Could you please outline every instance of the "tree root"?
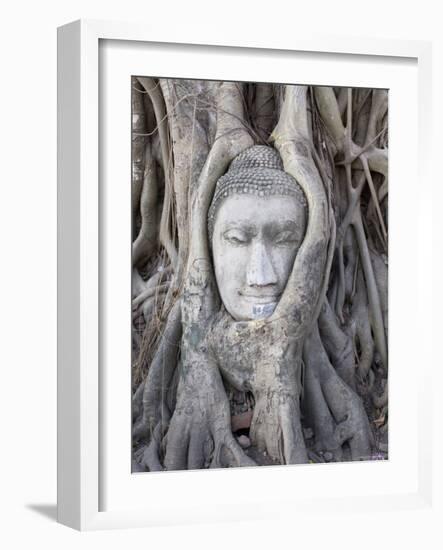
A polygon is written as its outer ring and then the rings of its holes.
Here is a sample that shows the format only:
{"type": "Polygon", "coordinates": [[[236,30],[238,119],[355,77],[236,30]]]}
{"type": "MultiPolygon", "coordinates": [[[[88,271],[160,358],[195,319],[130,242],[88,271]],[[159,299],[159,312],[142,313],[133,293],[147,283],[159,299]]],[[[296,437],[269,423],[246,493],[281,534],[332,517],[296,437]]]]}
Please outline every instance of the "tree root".
{"type": "Polygon", "coordinates": [[[144,265],[148,261],[155,249],[157,244],[157,221],[156,216],[157,190],[157,180],[155,164],[151,149],[151,141],[148,141],[146,146],[143,185],[140,200],[140,211],[142,222],[139,233],[133,244],[132,259],[133,265],[138,266],[144,265]]]}
{"type": "Polygon", "coordinates": [[[203,368],[196,369],[194,364],[192,368],[186,369],[180,381],[177,397],[177,402],[167,435],[166,453],[164,463],[167,470],[198,469],[208,465],[212,467],[251,466],[256,464],[244,452],[233,436],[230,426],[230,411],[229,404],[218,367],[213,363],[206,360],[203,368]]]}
{"type": "Polygon", "coordinates": [[[386,339],[387,339],[388,329],[388,268],[385,261],[381,255],[371,250],[370,253],[376,283],[379,294],[382,316],[386,339]]]}
{"type": "Polygon", "coordinates": [[[142,404],[144,388],[146,380],[143,380],[139,385],[132,398],[132,417],[134,422],[142,413],[142,408],[143,402],[142,404]]]}
{"type": "Polygon", "coordinates": [[[388,402],[388,383],[386,383],[386,384],[383,391],[381,395],[373,397],[373,402],[376,407],[381,409],[381,408],[385,407],[388,402]]]}
{"type": "Polygon", "coordinates": [[[371,315],[371,319],[375,342],[377,349],[380,354],[383,365],[387,369],[387,348],[380,302],[379,294],[375,279],[374,272],[364,231],[360,209],[355,212],[353,223],[360,254],[360,257],[365,278],[369,304],[371,315]]]}
{"type": "Polygon", "coordinates": [[[169,128],[174,148],[173,181],[176,215],[177,232],[179,236],[178,265],[176,266],[177,286],[181,286],[189,250],[190,230],[189,217],[189,197],[196,186],[201,171],[209,151],[206,134],[203,129],[204,122],[202,119],[198,90],[202,93],[211,94],[216,85],[214,83],[194,82],[189,86],[186,81],[170,79],[160,79],[160,84],[165,102],[168,118],[169,128]]]}
{"type": "Polygon", "coordinates": [[[262,139],[265,144],[268,140],[275,124],[274,116],[275,110],[275,106],[273,88],[272,84],[262,83],[264,84],[257,84],[256,87],[253,110],[253,118],[255,121],[256,131],[262,139]]]}
{"type": "Polygon", "coordinates": [[[291,337],[291,320],[284,318],[251,322],[234,322],[225,311],[215,321],[208,341],[209,349],[220,368],[224,379],[234,388],[239,391],[250,391],[254,398],[254,410],[249,434],[252,444],[261,452],[265,451],[274,463],[283,464],[307,463],[307,456],[300,421],[301,363],[299,353],[300,343],[291,337]],[[244,342],[240,348],[238,342],[244,342]]]}
{"type": "Polygon", "coordinates": [[[133,78],[132,87],[132,199],[133,233],[135,233],[140,201],[143,185],[143,179],[145,159],[145,147],[146,139],[144,135],[146,131],[146,118],[144,108],[143,93],[133,84],[137,81],[133,78]]]}
{"type": "Polygon", "coordinates": [[[370,322],[368,312],[368,307],[365,287],[362,273],[359,271],[357,278],[357,290],[352,303],[352,316],[356,323],[355,328],[360,347],[360,355],[358,365],[358,375],[361,381],[365,380],[369,373],[374,357],[374,344],[372,336],[370,322]]]}
{"type": "Polygon", "coordinates": [[[308,202],[309,216],[305,237],[294,262],[294,266],[281,299],[272,317],[276,319],[281,316],[290,315],[294,320],[293,330],[303,337],[318,312],[326,291],[325,280],[328,265],[328,249],[331,227],[330,211],[325,188],[313,158],[307,118],[307,88],[303,86],[286,86],[286,93],[278,123],[271,136],[283,160],[285,171],[292,175],[302,188],[308,202]]]}
{"type": "Polygon", "coordinates": [[[143,405],[142,414],[134,426],[133,431],[133,442],[143,437],[148,437],[153,432],[155,427],[165,416],[165,399],[171,379],[177,363],[177,358],[182,329],[181,324],[181,307],[179,301],[174,306],[170,314],[158,348],[153,361],[150,367],[144,388],[142,401],[143,405]]]}
{"type": "Polygon", "coordinates": [[[307,453],[300,422],[300,414],[299,397],[283,391],[276,391],[268,390],[264,396],[256,392],[256,403],[250,431],[251,442],[256,446],[259,451],[265,451],[277,464],[292,464],[307,463],[307,453]]]}
{"type": "Polygon", "coordinates": [[[308,418],[315,435],[315,449],[317,453],[331,452],[333,456],[333,460],[340,461],[342,457],[342,450],[341,446],[337,440],[335,432],[336,424],[331,414],[322,390],[318,374],[305,354],[306,365],[305,370],[304,392],[302,406],[305,418],[308,418]]]}
{"type": "Polygon", "coordinates": [[[351,339],[342,331],[334,314],[327,300],[325,300],[318,321],[318,326],[321,334],[322,342],[334,367],[341,378],[347,383],[350,388],[355,389],[355,371],[354,354],[351,339]]]}
{"type": "Polygon", "coordinates": [[[148,94],[153,106],[159,134],[163,168],[165,179],[165,194],[163,204],[163,209],[160,222],[160,230],[159,239],[165,248],[173,265],[177,264],[177,253],[170,228],[170,221],[172,206],[172,192],[173,188],[172,177],[172,167],[171,148],[169,138],[165,104],[163,96],[159,87],[153,78],[143,77],[137,77],[140,83],[148,94]]]}
{"type": "Polygon", "coordinates": [[[306,384],[315,383],[312,387],[306,390],[306,396],[315,396],[319,401],[310,400],[309,405],[314,413],[320,414],[320,418],[314,423],[318,426],[323,420],[327,420],[327,425],[319,434],[326,439],[317,441],[317,447],[326,447],[326,450],[333,453],[346,442],[349,444],[352,460],[370,460],[373,438],[367,416],[360,398],[336,373],[329,361],[320,338],[318,328],[316,326],[305,341],[304,358],[307,369],[313,369],[306,378],[306,384]],[[332,432],[330,420],[325,413],[326,409],[322,402],[319,385],[325,401],[335,423],[335,428],[332,432]]]}
{"type": "Polygon", "coordinates": [[[163,428],[161,423],[158,423],[153,432],[151,439],[149,443],[146,447],[143,447],[143,451],[138,461],[141,465],[148,469],[148,471],[161,471],[164,469],[160,461],[160,444],[162,428],[163,428]]]}

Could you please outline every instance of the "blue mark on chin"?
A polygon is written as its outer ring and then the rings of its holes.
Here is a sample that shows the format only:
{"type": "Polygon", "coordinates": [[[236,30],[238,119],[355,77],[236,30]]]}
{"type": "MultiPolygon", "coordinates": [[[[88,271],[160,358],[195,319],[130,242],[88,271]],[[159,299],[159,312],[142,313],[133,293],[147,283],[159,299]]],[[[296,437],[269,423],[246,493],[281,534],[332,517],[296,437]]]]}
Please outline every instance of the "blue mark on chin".
{"type": "Polygon", "coordinates": [[[252,314],[254,319],[261,319],[271,316],[274,311],[276,306],[276,302],[271,302],[273,303],[261,304],[254,304],[252,308],[252,314]]]}

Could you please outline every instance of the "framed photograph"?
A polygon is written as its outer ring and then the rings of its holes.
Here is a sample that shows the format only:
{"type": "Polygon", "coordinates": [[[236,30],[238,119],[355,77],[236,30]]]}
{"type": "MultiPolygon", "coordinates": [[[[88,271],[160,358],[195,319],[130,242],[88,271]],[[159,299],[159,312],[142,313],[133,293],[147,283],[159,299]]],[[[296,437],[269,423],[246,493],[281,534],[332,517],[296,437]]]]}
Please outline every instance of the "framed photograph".
{"type": "Polygon", "coordinates": [[[59,522],[80,529],[89,529],[285,517],[330,509],[362,511],[431,508],[430,401],[426,391],[431,366],[430,335],[420,321],[429,291],[425,275],[419,268],[432,252],[418,242],[431,223],[424,204],[432,190],[428,172],[430,47],[427,43],[299,36],[286,41],[190,44],[186,36],[159,36],[138,25],[82,21],[59,28],[58,103],[59,218],[58,497],[59,522]]]}

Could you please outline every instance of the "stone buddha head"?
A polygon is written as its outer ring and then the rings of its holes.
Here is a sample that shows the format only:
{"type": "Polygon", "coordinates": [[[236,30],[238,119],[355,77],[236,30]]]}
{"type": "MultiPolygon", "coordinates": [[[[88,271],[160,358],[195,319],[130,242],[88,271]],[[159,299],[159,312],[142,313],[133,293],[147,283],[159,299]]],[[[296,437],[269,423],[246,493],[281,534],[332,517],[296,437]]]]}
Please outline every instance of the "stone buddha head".
{"type": "Polygon", "coordinates": [[[307,220],[307,203],[303,192],[294,178],[284,171],[282,161],[277,151],[271,147],[257,145],[245,150],[233,160],[226,174],[218,180],[208,215],[208,232],[217,284],[221,299],[227,311],[237,321],[264,319],[272,315],[286,286],[298,250],[304,238],[307,220]]]}

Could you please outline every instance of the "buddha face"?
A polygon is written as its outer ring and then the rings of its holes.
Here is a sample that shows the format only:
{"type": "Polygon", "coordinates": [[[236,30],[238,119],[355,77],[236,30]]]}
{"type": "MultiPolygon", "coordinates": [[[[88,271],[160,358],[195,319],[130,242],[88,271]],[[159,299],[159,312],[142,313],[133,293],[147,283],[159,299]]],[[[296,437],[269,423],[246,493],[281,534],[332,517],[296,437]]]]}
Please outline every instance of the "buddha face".
{"type": "Polygon", "coordinates": [[[272,315],[283,292],[292,269],[297,251],[303,240],[306,223],[306,216],[304,208],[296,198],[290,195],[285,197],[275,196],[258,197],[254,195],[234,195],[227,198],[220,206],[216,215],[212,240],[213,259],[217,284],[224,306],[235,320],[240,321],[262,319],[272,315]]]}

